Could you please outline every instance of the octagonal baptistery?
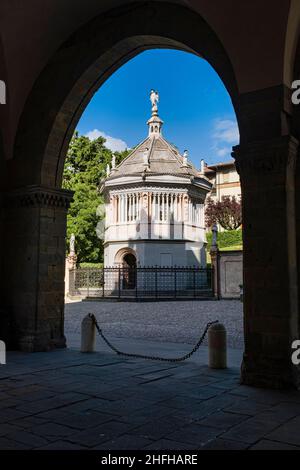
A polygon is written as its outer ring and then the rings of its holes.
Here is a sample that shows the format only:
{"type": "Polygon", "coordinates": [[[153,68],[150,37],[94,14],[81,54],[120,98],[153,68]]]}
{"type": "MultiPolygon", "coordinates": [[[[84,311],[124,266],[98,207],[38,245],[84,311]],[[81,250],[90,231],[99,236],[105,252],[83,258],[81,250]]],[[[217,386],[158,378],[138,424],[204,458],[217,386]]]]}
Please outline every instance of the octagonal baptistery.
{"type": "Polygon", "coordinates": [[[152,115],[148,122],[149,136],[142,142],[117,166],[113,157],[111,170],[108,166],[107,176],[102,185],[102,192],[104,193],[106,210],[106,222],[104,250],[104,266],[160,266],[172,267],[176,266],[193,267],[206,267],[206,235],[204,219],[204,203],[206,195],[211,189],[211,185],[202,172],[197,170],[188,160],[186,150],[182,156],[177,149],[163,138],[162,133],[163,122],[158,115],[158,93],[152,90],[150,97],[152,104],[152,115]]]}

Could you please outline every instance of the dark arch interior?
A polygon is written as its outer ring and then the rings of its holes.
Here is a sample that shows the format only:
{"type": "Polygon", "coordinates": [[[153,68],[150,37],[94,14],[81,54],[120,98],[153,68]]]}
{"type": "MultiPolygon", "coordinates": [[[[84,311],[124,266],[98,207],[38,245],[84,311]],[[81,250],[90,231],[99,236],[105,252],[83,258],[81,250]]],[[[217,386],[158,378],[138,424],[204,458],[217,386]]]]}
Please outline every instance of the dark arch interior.
{"type": "Polygon", "coordinates": [[[123,268],[125,268],[123,271],[123,289],[126,290],[135,289],[136,285],[136,258],[134,254],[130,253],[127,253],[123,258],[123,268]]]}
{"type": "Polygon", "coordinates": [[[123,265],[124,267],[135,268],[136,266],[136,258],[134,254],[130,253],[127,253],[123,258],[123,265]]]}

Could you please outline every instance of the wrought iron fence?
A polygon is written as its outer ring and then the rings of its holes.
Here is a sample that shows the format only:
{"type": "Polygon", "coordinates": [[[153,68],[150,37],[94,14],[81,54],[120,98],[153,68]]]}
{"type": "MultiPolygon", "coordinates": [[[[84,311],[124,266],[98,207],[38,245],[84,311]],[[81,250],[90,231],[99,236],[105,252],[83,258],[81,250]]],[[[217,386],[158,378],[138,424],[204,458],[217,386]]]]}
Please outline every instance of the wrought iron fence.
{"type": "Polygon", "coordinates": [[[214,278],[212,268],[182,267],[140,267],[136,268],[126,267],[108,267],[99,269],[87,268],[74,269],[70,271],[70,279],[69,294],[72,296],[80,296],[90,298],[146,299],[181,298],[194,298],[209,297],[213,296],[213,282],[214,278]]]}

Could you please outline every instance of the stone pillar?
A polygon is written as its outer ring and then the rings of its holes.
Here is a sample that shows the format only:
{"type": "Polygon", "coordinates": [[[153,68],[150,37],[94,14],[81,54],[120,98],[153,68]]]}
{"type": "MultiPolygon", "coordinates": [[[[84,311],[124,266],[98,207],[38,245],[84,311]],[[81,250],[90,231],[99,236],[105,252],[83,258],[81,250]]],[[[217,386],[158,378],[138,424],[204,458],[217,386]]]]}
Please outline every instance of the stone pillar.
{"type": "Polygon", "coordinates": [[[295,208],[295,167],[298,149],[298,141],[288,136],[236,146],[233,153],[241,179],[243,212],[244,266],[244,309],[245,349],[242,368],[242,382],[249,385],[279,388],[299,384],[299,370],[291,363],[291,342],[299,337],[299,318],[297,293],[298,289],[296,257],[295,208]]]}
{"type": "Polygon", "coordinates": [[[116,195],[114,195],[113,198],[113,221],[114,225],[116,225],[118,220],[118,200],[116,195]]]}
{"type": "Polygon", "coordinates": [[[130,222],[131,220],[131,195],[129,194],[126,195],[127,199],[128,208],[127,217],[127,221],[130,222]]]}
{"type": "Polygon", "coordinates": [[[124,219],[124,196],[122,193],[119,197],[120,209],[120,213],[119,222],[122,223],[123,223],[124,219]]]}
{"type": "Polygon", "coordinates": [[[152,215],[152,199],[153,195],[150,191],[148,194],[148,199],[147,203],[148,209],[148,234],[147,238],[150,240],[152,237],[151,229],[152,215]]]}
{"type": "Polygon", "coordinates": [[[143,192],[141,195],[141,201],[140,222],[140,233],[141,239],[148,239],[148,203],[149,201],[147,192],[143,192]]]}
{"type": "Polygon", "coordinates": [[[183,197],[183,221],[187,223],[188,223],[189,219],[189,197],[186,193],[183,197]]]}
{"type": "Polygon", "coordinates": [[[117,223],[120,223],[121,221],[121,196],[119,195],[117,195],[117,223]]]}
{"type": "Polygon", "coordinates": [[[137,195],[137,216],[138,222],[140,222],[141,206],[141,195],[139,192],[137,195]]]}
{"type": "Polygon", "coordinates": [[[213,272],[212,271],[213,279],[213,294],[216,299],[220,299],[219,284],[220,286],[219,277],[219,251],[217,239],[218,229],[217,225],[215,224],[212,229],[213,234],[211,247],[210,249],[211,265],[213,272]]]}
{"type": "Polygon", "coordinates": [[[45,351],[52,348],[65,346],[64,327],[64,283],[66,247],[65,243],[67,210],[72,198],[72,192],[63,190],[53,189],[37,186],[29,186],[5,195],[4,204],[4,224],[5,228],[4,237],[5,256],[3,261],[5,273],[5,303],[14,322],[14,336],[16,348],[26,351],[45,351]]]}
{"type": "MultiPolygon", "coordinates": [[[[6,347],[10,349],[14,346],[11,341],[10,335],[11,325],[11,319],[7,307],[5,303],[5,281],[6,275],[4,265],[4,256],[6,255],[6,251],[4,247],[4,237],[5,229],[4,220],[3,195],[0,191],[0,340],[2,340],[6,343],[6,347]]],[[[1,166],[1,151],[0,153],[0,168],[1,166]]]]}
{"type": "Polygon", "coordinates": [[[121,217],[121,221],[124,223],[127,223],[127,194],[123,194],[121,197],[122,203],[122,208],[121,213],[122,213],[121,217]]]}
{"type": "Polygon", "coordinates": [[[70,252],[66,259],[65,278],[65,295],[75,295],[74,288],[75,274],[77,274],[73,271],[76,269],[77,260],[77,256],[75,252],[70,252]]]}
{"type": "Polygon", "coordinates": [[[178,222],[183,222],[182,207],[182,194],[179,194],[178,197],[177,213],[178,215],[178,222]]]}

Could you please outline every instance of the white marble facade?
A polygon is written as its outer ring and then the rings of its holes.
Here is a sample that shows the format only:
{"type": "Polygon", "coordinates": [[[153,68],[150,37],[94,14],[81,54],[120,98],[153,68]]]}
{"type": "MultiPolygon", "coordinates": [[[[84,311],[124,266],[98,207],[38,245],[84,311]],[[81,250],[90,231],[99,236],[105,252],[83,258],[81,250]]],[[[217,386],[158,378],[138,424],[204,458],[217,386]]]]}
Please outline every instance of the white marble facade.
{"type": "Polygon", "coordinates": [[[211,184],[187,160],[186,154],[183,156],[161,136],[162,122],[158,115],[157,106],[152,109],[152,118],[148,121],[149,137],[139,145],[134,150],[118,167],[114,166],[102,186],[106,204],[106,223],[104,261],[106,267],[125,264],[127,254],[131,254],[131,264],[134,259],[137,266],[206,266],[205,247],[206,242],[204,215],[204,205],[206,194],[211,190],[211,184]]]}

